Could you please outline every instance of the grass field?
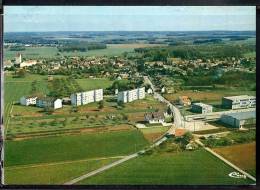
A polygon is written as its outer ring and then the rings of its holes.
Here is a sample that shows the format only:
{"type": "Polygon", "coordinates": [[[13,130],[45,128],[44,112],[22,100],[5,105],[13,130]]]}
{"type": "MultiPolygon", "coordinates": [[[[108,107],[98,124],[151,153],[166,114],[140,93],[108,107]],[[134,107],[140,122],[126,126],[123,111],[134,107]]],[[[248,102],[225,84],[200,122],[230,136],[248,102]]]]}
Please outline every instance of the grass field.
{"type": "Polygon", "coordinates": [[[68,160],[76,160],[90,158],[111,156],[118,155],[125,155],[136,151],[141,149],[149,143],[144,139],[144,138],[141,132],[135,129],[131,130],[110,132],[106,133],[92,133],[88,134],[86,133],[78,135],[70,135],[54,137],[47,137],[23,140],[19,141],[5,141],[5,166],[10,166],[41,163],[55,162],[68,160]]]}
{"type": "Polygon", "coordinates": [[[76,79],[76,80],[80,86],[83,90],[91,90],[101,88],[105,89],[106,88],[111,86],[113,82],[114,81],[112,81],[107,78],[103,78],[93,79],[88,78],[84,79],[76,79]]]}
{"type": "Polygon", "coordinates": [[[91,177],[78,183],[81,184],[100,184],[98,185],[107,184],[154,184],[195,185],[238,185],[254,183],[248,179],[238,179],[229,177],[228,174],[234,171],[234,170],[215,157],[204,150],[200,149],[192,152],[171,153],[148,155],[136,158],[96,176],[91,177]]]}
{"type": "Polygon", "coordinates": [[[251,143],[243,144],[229,146],[218,148],[214,148],[213,150],[217,152],[219,154],[233,163],[237,166],[255,176],[256,174],[256,143],[254,142],[251,143]]]}
{"type": "Polygon", "coordinates": [[[22,185],[23,184],[27,185],[29,184],[33,184],[42,185],[40,184],[48,185],[46,184],[53,185],[57,184],[60,185],[66,182],[86,173],[94,170],[112,162],[117,160],[117,158],[106,158],[108,159],[88,160],[77,160],[70,162],[62,162],[43,164],[25,166],[11,167],[5,167],[5,184],[11,185],[16,184],[22,185]]]}

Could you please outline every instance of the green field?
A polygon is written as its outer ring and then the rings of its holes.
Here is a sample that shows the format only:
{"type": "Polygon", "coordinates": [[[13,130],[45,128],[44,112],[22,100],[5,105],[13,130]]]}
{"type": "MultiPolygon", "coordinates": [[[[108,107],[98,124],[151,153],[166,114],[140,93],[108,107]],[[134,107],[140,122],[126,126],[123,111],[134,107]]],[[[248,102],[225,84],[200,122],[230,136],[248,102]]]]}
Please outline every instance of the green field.
{"type": "Polygon", "coordinates": [[[96,184],[100,185],[105,184],[135,184],[139,185],[143,184],[176,185],[240,185],[254,183],[248,179],[238,179],[229,177],[228,174],[234,171],[234,170],[215,157],[204,150],[201,149],[191,152],[171,153],[148,155],[136,158],[96,176],[91,177],[78,183],[81,184],[96,184]]]}
{"type": "Polygon", "coordinates": [[[119,155],[126,155],[133,152],[139,150],[148,145],[148,143],[144,138],[141,132],[137,130],[128,130],[126,131],[120,131],[104,133],[96,133],[88,134],[72,135],[53,137],[36,138],[18,141],[5,141],[5,166],[10,166],[30,164],[64,161],[76,160],[89,158],[102,157],[112,156],[119,155]]]}
{"type": "Polygon", "coordinates": [[[91,90],[101,88],[105,89],[106,88],[110,87],[112,85],[113,81],[112,81],[107,78],[100,78],[96,79],[87,78],[83,79],[76,79],[76,80],[80,86],[83,90],[91,90]]]}
{"type": "Polygon", "coordinates": [[[36,185],[47,184],[52,185],[56,184],[60,185],[64,183],[88,172],[92,171],[112,162],[117,160],[117,158],[106,158],[108,159],[92,160],[78,160],[70,162],[64,162],[66,163],[60,162],[56,163],[42,164],[30,166],[10,167],[5,167],[5,184],[11,185],[14,184],[38,184],[36,185]]]}

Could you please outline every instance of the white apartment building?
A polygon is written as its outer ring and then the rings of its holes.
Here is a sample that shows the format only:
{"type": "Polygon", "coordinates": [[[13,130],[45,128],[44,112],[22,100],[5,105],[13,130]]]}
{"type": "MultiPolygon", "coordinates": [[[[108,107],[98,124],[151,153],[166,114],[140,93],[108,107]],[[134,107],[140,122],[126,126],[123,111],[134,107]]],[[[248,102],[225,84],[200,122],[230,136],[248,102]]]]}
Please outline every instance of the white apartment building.
{"type": "Polygon", "coordinates": [[[95,93],[93,89],[92,91],[88,91],[84,92],[81,93],[81,97],[82,99],[81,98],[82,105],[84,105],[95,101],[94,94],[95,96],[95,93]]]}
{"type": "Polygon", "coordinates": [[[28,97],[24,96],[20,98],[20,104],[23,105],[27,106],[32,105],[36,105],[36,101],[37,97],[35,96],[26,96],[28,97]]]}
{"type": "Polygon", "coordinates": [[[143,87],[141,88],[126,91],[122,91],[118,93],[117,99],[118,103],[120,101],[124,103],[131,102],[138,99],[142,99],[145,98],[145,88],[143,87]]]}
{"type": "Polygon", "coordinates": [[[95,102],[103,100],[103,89],[96,89],[94,92],[94,100],[95,102]]]}
{"type": "Polygon", "coordinates": [[[80,106],[82,104],[81,101],[81,93],[75,93],[70,95],[72,96],[70,97],[71,99],[71,104],[76,106],[80,106]]]}
{"type": "Polygon", "coordinates": [[[75,106],[78,106],[87,104],[93,102],[97,102],[103,100],[103,89],[97,89],[95,90],[87,91],[83,92],[75,93],[71,95],[71,104],[75,106]]]}

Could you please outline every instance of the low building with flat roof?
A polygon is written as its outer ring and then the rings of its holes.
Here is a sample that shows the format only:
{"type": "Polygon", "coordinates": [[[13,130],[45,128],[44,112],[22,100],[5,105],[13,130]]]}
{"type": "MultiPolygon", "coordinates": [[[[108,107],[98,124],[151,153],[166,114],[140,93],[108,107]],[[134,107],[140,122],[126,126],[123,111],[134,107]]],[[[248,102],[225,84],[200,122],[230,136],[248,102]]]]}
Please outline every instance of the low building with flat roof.
{"type": "Polygon", "coordinates": [[[251,125],[256,123],[256,112],[254,111],[250,111],[246,112],[241,112],[226,114],[222,115],[220,119],[221,122],[235,128],[240,128],[244,126],[245,125],[251,125]]]}
{"type": "Polygon", "coordinates": [[[239,96],[235,96],[223,97],[222,100],[222,107],[232,109],[237,109],[244,108],[255,107],[256,105],[256,98],[255,96],[241,95],[239,96]]]}
{"type": "Polygon", "coordinates": [[[193,103],[192,106],[191,110],[194,112],[205,114],[203,113],[211,113],[213,109],[214,108],[210,105],[202,103],[193,103]]]}

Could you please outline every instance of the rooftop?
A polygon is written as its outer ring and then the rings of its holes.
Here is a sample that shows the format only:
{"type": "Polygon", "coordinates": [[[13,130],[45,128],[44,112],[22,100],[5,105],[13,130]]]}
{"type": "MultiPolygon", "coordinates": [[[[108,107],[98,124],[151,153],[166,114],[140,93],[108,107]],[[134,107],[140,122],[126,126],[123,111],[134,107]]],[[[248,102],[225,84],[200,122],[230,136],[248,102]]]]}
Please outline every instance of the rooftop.
{"type": "Polygon", "coordinates": [[[241,120],[253,118],[256,118],[256,112],[254,111],[249,111],[245,112],[239,112],[235,113],[225,114],[226,116],[230,116],[236,119],[241,120]]]}
{"type": "Polygon", "coordinates": [[[223,97],[223,98],[231,100],[244,99],[255,98],[255,96],[241,95],[237,96],[233,96],[223,97]]]}
{"type": "Polygon", "coordinates": [[[145,117],[147,120],[158,119],[163,119],[164,117],[164,116],[163,112],[150,112],[152,113],[147,113],[146,112],[145,117]]]}
{"type": "Polygon", "coordinates": [[[202,107],[207,107],[212,105],[205,104],[200,102],[198,103],[193,103],[193,105],[196,105],[202,107]]]}

